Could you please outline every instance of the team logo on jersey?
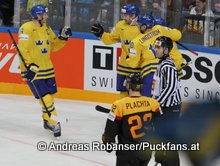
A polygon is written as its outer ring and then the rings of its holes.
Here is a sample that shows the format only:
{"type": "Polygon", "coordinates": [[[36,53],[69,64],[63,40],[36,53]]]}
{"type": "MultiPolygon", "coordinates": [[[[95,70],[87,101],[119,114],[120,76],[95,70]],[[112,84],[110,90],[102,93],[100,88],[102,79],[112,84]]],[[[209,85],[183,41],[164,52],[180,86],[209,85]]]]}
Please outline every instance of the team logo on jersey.
{"type": "Polygon", "coordinates": [[[39,45],[43,45],[43,41],[37,40],[39,41],[35,41],[35,44],[39,46],[39,45]]]}
{"type": "Polygon", "coordinates": [[[129,45],[131,41],[129,40],[125,40],[124,43],[125,45],[129,45]]]}
{"type": "Polygon", "coordinates": [[[40,50],[42,51],[41,52],[44,54],[48,52],[49,51],[45,48],[40,50]]]}

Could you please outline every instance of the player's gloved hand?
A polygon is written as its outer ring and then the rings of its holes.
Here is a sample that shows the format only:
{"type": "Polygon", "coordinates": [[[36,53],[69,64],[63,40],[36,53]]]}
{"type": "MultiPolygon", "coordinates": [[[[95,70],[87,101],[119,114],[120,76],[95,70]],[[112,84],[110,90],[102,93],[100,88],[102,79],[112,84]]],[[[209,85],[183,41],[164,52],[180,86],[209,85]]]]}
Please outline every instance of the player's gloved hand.
{"type": "Polygon", "coordinates": [[[64,27],[60,29],[58,36],[58,38],[62,40],[66,40],[66,42],[71,35],[72,37],[72,32],[70,27],[68,26],[64,26],[64,27]]]}
{"type": "Polygon", "coordinates": [[[95,25],[94,23],[91,27],[91,33],[92,33],[96,36],[100,38],[104,32],[104,29],[101,24],[97,23],[95,25]]]}
{"type": "Polygon", "coordinates": [[[189,62],[185,63],[183,63],[181,64],[181,68],[183,68],[189,65],[189,62]]]}
{"type": "Polygon", "coordinates": [[[31,63],[28,67],[27,74],[26,75],[27,81],[33,82],[35,78],[37,73],[38,73],[39,69],[39,66],[33,63],[31,63]]]}
{"type": "MultiPolygon", "coordinates": [[[[102,140],[105,145],[108,144],[115,143],[115,140],[109,140],[109,139],[104,133],[102,136],[102,140]]],[[[106,151],[109,153],[113,152],[112,151],[112,149],[107,149],[106,147],[106,151]]],[[[110,145],[109,147],[111,147],[110,145]]]]}

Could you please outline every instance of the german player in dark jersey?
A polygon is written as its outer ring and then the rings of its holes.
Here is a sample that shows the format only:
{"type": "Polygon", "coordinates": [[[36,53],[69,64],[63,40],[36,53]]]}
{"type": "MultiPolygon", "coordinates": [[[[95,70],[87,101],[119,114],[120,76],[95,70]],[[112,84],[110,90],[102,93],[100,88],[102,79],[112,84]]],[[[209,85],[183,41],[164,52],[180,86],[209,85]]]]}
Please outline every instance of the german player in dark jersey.
{"type": "MultiPolygon", "coordinates": [[[[154,115],[156,114],[160,115],[160,104],[154,99],[145,96],[141,96],[140,92],[142,84],[142,79],[139,73],[133,73],[126,77],[125,83],[124,83],[128,91],[129,96],[121,99],[113,103],[111,110],[108,116],[104,133],[102,137],[103,143],[107,144],[110,143],[115,143],[115,137],[118,136],[118,145],[132,145],[140,148],[140,146],[136,146],[144,142],[149,142],[151,137],[152,129],[153,122],[152,121],[154,115]]],[[[137,148],[132,150],[130,149],[125,150],[117,149],[116,154],[117,157],[116,166],[147,166],[148,163],[151,157],[151,151],[148,149],[139,149],[137,148]]]]}

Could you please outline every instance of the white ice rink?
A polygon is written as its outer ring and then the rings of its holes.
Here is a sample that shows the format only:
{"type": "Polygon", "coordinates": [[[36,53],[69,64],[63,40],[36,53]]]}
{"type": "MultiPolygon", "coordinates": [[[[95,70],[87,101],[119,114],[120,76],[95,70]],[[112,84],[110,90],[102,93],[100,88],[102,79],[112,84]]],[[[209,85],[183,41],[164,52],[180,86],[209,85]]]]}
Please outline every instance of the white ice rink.
{"type": "MultiPolygon", "coordinates": [[[[104,130],[107,114],[97,112],[94,108],[97,103],[83,102],[79,101],[55,99],[55,105],[61,120],[62,135],[59,141],[56,140],[49,131],[44,130],[41,117],[41,108],[37,101],[32,96],[6,95],[0,95],[0,166],[44,166],[46,165],[61,166],[114,166],[116,158],[114,153],[108,153],[104,151],[38,151],[37,146],[38,142],[43,141],[49,145],[51,141],[64,143],[66,140],[70,143],[86,143],[91,145],[93,141],[97,141],[101,142],[101,136],[104,130]]],[[[181,154],[181,166],[191,166],[184,154],[181,154]]],[[[150,162],[149,166],[153,166],[154,164],[153,158],[150,162]]]]}

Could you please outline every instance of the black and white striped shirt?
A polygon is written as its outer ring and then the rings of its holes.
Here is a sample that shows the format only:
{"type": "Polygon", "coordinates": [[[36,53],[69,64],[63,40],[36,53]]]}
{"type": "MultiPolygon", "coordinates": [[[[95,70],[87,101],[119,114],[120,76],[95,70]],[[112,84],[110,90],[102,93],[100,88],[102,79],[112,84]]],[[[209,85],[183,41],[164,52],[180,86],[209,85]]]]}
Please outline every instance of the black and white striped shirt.
{"type": "Polygon", "coordinates": [[[167,57],[160,61],[160,62],[156,72],[154,76],[153,87],[152,92],[153,96],[161,105],[161,107],[168,107],[177,105],[181,104],[180,85],[180,79],[179,79],[177,70],[173,61],[168,57],[167,57]]]}

